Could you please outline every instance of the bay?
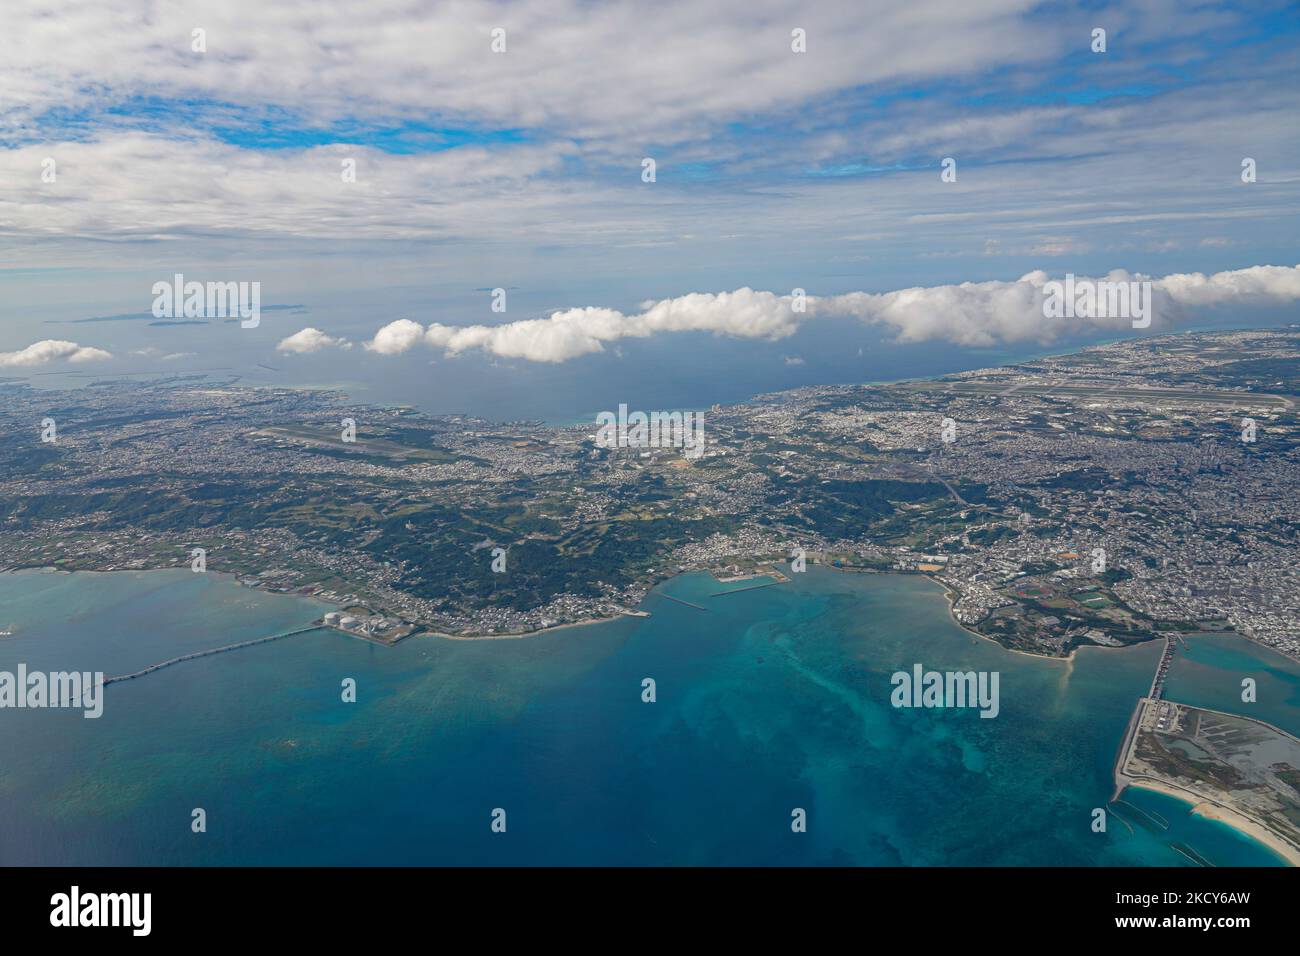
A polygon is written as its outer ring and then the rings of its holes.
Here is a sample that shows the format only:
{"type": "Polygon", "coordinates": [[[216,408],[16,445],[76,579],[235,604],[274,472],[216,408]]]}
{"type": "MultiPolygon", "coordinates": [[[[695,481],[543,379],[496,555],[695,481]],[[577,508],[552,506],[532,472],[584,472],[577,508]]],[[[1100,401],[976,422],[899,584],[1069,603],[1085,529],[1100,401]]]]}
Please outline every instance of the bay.
{"type": "MultiPolygon", "coordinates": [[[[725,585],[704,574],[682,575],[655,589],[642,606],[651,616],[556,630],[525,639],[464,641],[418,636],[389,649],[325,629],[184,663],[105,689],[104,717],[87,721],[76,711],[0,710],[0,864],[162,864],[1182,865],[1189,862],[1169,844],[1184,842],[1218,865],[1277,865],[1268,849],[1166,797],[1130,789],[1124,801],[1169,821],[1168,831],[1112,824],[1104,835],[1091,832],[1091,811],[1110,799],[1112,764],[1133,704],[1149,684],[1160,648],[1082,649],[1071,662],[1029,657],[974,637],[953,622],[940,588],[918,576],[844,574],[813,566],[787,584],[721,594],[756,582],[725,585]],[[983,720],[974,709],[894,709],[889,675],[919,663],[930,670],[989,670],[1000,674],[1000,714],[983,720]],[[206,810],[207,832],[191,832],[192,809],[206,810]],[[357,682],[357,703],[342,702],[344,678],[357,682]],[[807,813],[807,833],[790,829],[796,807],[807,813]],[[506,810],[506,833],[490,830],[496,808],[506,810]],[[643,679],[655,680],[656,702],[642,702],[643,679]]],[[[251,592],[222,575],[175,571],[98,573],[16,572],[0,578],[0,666],[126,672],[179,654],[292,629],[317,618],[327,607],[307,598],[251,592]]],[[[1259,670],[1261,649],[1237,637],[1234,654],[1176,664],[1169,689],[1204,694],[1259,670]]],[[[1300,668],[1275,654],[1267,658],[1274,721],[1284,727],[1300,668]]]]}

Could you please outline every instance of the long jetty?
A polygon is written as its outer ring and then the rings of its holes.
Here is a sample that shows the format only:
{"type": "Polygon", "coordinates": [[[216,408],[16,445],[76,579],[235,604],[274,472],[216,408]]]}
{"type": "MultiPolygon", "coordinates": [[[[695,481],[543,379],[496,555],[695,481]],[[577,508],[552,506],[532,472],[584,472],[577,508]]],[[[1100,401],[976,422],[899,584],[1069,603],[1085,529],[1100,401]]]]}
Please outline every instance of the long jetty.
{"type": "Polygon", "coordinates": [[[103,682],[103,687],[116,682],[135,679],[173,665],[187,661],[232,651],[251,646],[267,643],[300,634],[320,629],[323,625],[319,623],[313,624],[270,636],[239,642],[215,648],[189,653],[155,664],[132,673],[105,678],[103,682]]]}
{"type": "Polygon", "coordinates": [[[673,595],[660,591],[662,592],[653,592],[659,596],[683,605],[702,611],[707,611],[708,609],[704,607],[673,596],[673,595]]]}
{"type": "MultiPolygon", "coordinates": [[[[1124,770],[1139,733],[1141,721],[1147,704],[1162,699],[1164,691],[1164,685],[1175,650],[1175,642],[1173,638],[1165,638],[1165,647],[1156,668],[1148,695],[1139,699],[1132,713],[1124,736],[1120,745],[1114,768],[1114,782],[1115,786],[1111,799],[1112,803],[1117,800],[1130,780],[1124,770]]],[[[1181,640],[1181,635],[1174,635],[1181,640]]]]}
{"type": "Polygon", "coordinates": [[[1114,782],[1114,788],[1111,798],[1112,803],[1118,800],[1123,791],[1128,785],[1129,779],[1124,770],[1131,750],[1135,742],[1141,719],[1149,698],[1140,698],[1132,713],[1124,736],[1121,741],[1113,772],[1114,782]]]}
{"type": "Polygon", "coordinates": [[[776,586],[782,582],[774,580],[768,582],[750,585],[743,587],[721,591],[708,596],[713,598],[776,586]]]}

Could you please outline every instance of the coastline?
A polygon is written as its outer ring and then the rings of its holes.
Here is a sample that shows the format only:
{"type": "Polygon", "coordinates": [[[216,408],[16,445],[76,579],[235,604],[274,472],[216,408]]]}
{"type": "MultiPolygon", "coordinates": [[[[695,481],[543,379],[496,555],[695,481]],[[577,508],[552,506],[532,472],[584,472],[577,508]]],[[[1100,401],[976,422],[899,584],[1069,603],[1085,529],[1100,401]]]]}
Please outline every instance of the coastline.
{"type": "Polygon", "coordinates": [[[1144,789],[1165,795],[1190,805],[1192,814],[1221,823],[1267,847],[1293,867],[1300,867],[1300,849],[1286,841],[1269,829],[1238,811],[1200,795],[1151,778],[1129,778],[1128,786],[1144,789]]]}
{"type": "MultiPolygon", "coordinates": [[[[553,625],[517,633],[483,634],[451,634],[420,628],[394,641],[384,641],[321,623],[321,628],[361,639],[380,646],[390,647],[411,637],[426,636],[462,641],[522,639],[569,628],[612,622],[628,617],[651,617],[651,611],[626,610],[619,614],[553,625]]],[[[143,573],[184,570],[187,565],[179,564],[174,566],[147,568],[63,568],[50,565],[38,565],[16,566],[0,569],[0,574],[28,572],[67,574],[89,573],[96,574],[143,573]]],[[[292,596],[313,600],[332,607],[342,606],[316,594],[284,593],[247,585],[240,582],[239,577],[247,572],[228,570],[214,570],[209,573],[230,577],[235,585],[269,595],[292,596]]]]}
{"type": "Polygon", "coordinates": [[[913,572],[943,589],[944,597],[947,602],[951,620],[964,631],[976,637],[994,644],[1008,652],[1030,657],[1040,660],[1067,663],[1073,663],[1074,658],[1081,646],[1076,644],[1066,656],[1048,655],[1009,647],[996,640],[973,629],[959,620],[955,613],[955,605],[961,594],[941,580],[926,572],[913,572]]]}
{"type": "MultiPolygon", "coordinates": [[[[529,638],[568,628],[615,621],[627,617],[650,617],[650,611],[625,610],[620,614],[552,625],[525,632],[496,634],[451,634],[419,627],[395,641],[377,640],[325,625],[329,629],[361,638],[382,646],[390,646],[414,636],[430,636],[453,640],[496,640],[529,638]]],[[[1132,644],[1121,647],[1109,647],[1105,645],[1077,645],[1065,656],[1048,655],[1010,647],[962,623],[955,614],[955,604],[961,595],[945,582],[928,572],[906,572],[911,575],[925,578],[941,588],[948,605],[949,617],[959,628],[977,638],[992,643],[1008,652],[1046,661],[1054,661],[1072,664],[1078,651],[1085,646],[1106,650],[1121,650],[1139,645],[1132,644]]],[[[63,568],[50,565],[25,565],[0,568],[0,574],[27,571],[68,574],[81,573],[140,573],[182,569],[187,566],[182,563],[172,566],[149,568],[63,568]]],[[[249,573],[236,570],[215,570],[211,573],[229,575],[239,587],[248,587],[266,594],[283,593],[239,583],[240,576],[249,573]]],[[[290,592],[295,596],[309,598],[334,607],[342,606],[315,593],[306,595],[290,592]]],[[[651,590],[659,584],[678,575],[648,581],[651,590]]],[[[1272,651],[1277,649],[1254,640],[1250,635],[1241,633],[1248,640],[1272,651]]],[[[868,572],[879,574],[906,574],[895,570],[868,572]]],[[[709,573],[707,567],[679,573],[709,573]]],[[[821,565],[828,570],[845,573],[844,569],[821,565]]],[[[771,576],[765,573],[757,573],[744,579],[771,576]]]]}
{"type": "Polygon", "coordinates": [[[583,620],[548,626],[525,632],[475,635],[455,635],[429,630],[420,630],[412,633],[409,637],[427,636],[460,641],[503,640],[525,639],[560,630],[618,621],[628,617],[649,617],[651,612],[625,612],[617,615],[583,620]]]}
{"type": "MultiPolygon", "coordinates": [[[[1288,845],[1265,827],[1234,811],[1189,791],[1181,791],[1153,780],[1132,780],[1129,784],[1162,793],[1190,806],[1190,812],[1200,817],[1222,823],[1256,843],[1263,845],[1291,866],[1300,866],[1300,850],[1288,845]]],[[[550,626],[533,631],[511,634],[495,634],[479,636],[451,635],[420,631],[414,633],[443,637],[452,640],[502,640],[534,636],[546,631],[614,621],[630,613],[635,616],[638,612],[632,611],[610,617],[595,618],[550,626]]],[[[1055,658],[1019,651],[1014,652],[1049,660],[1070,660],[1060,657],[1055,658]]],[[[129,573],[138,573],[145,569],[124,569],[129,573]]],[[[228,572],[213,572],[221,576],[228,572]]]]}
{"type": "MultiPolygon", "coordinates": [[[[629,616],[635,617],[650,616],[650,612],[628,610],[616,615],[558,624],[518,633],[492,634],[450,634],[420,627],[399,640],[417,636],[431,636],[454,640],[494,640],[527,638],[567,628],[614,621],[629,616]]],[[[973,636],[990,642],[1009,652],[1049,661],[1072,662],[1079,647],[1073,647],[1067,656],[1047,655],[1008,647],[1000,642],[969,627],[958,620],[954,612],[956,600],[961,596],[947,584],[929,573],[913,572],[915,576],[923,577],[942,588],[948,604],[950,618],[959,627],[973,636]]],[[[173,566],[154,568],[76,568],[70,569],[47,565],[16,566],[0,569],[0,573],[35,571],[69,574],[80,573],[141,573],[155,571],[184,569],[186,565],[182,563],[173,566]]],[[[213,573],[230,575],[240,587],[251,587],[239,582],[240,576],[249,573],[236,570],[214,570],[213,573]]],[[[316,594],[296,595],[310,598],[335,607],[342,606],[316,594]]],[[[670,577],[649,582],[651,589],[670,577]]],[[[371,642],[390,647],[397,642],[376,641],[371,642]]],[[[281,593],[257,587],[251,588],[268,594],[281,593]]],[[[880,571],[871,573],[890,574],[901,574],[896,571],[880,571]]],[[[844,572],[828,565],[822,565],[829,570],[844,572]]],[[[708,573],[708,569],[694,569],[698,572],[708,573]]],[[[770,576],[760,573],[748,577],[770,576]]],[[[351,633],[337,628],[329,628],[344,633],[351,633]]]]}

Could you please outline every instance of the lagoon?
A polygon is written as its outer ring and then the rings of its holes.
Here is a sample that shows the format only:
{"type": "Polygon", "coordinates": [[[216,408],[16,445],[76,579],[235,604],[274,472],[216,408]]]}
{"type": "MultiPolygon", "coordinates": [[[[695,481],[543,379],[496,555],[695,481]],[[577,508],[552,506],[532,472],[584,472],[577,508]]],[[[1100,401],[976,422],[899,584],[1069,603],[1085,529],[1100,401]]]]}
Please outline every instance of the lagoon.
{"type": "MultiPolygon", "coordinates": [[[[650,616],[549,632],[522,640],[460,641],[418,636],[389,649],[326,629],[184,663],[105,689],[103,718],[88,722],[76,711],[0,711],[0,864],[159,864],[1186,865],[1173,843],[1185,843],[1217,865],[1277,865],[1270,850],[1168,797],[1130,789],[1124,800],[1169,821],[1168,831],[1118,825],[1092,833],[1090,812],[1110,797],[1112,763],[1134,702],[1148,687],[1160,648],[1081,649],[1070,662],[1033,658],[975,639],[952,621],[941,589],[919,576],[841,574],[813,566],[787,584],[714,599],[728,587],[703,574],[682,575],[652,592],[641,606],[650,616]],[[998,671],[1001,707],[995,720],[968,708],[897,709],[890,705],[891,675],[919,664],[937,671],[998,671]],[[194,808],[206,810],[207,832],[190,831],[194,808]],[[790,829],[796,807],[807,812],[807,833],[790,829]],[[356,680],[357,703],[343,703],[341,685],[356,680]],[[642,702],[642,680],[655,679],[655,703],[642,702]],[[491,830],[495,809],[506,810],[506,833],[491,830]],[[706,610],[664,599],[663,591],[706,610]]],[[[16,572],[0,578],[0,666],[126,673],[179,654],[294,629],[328,608],[309,599],[250,591],[222,575],[181,570],[99,573],[16,572]]],[[[1169,696],[1211,706],[1246,674],[1262,673],[1260,718],[1294,731],[1300,666],[1239,638],[1215,637],[1174,665],[1169,696]]]]}

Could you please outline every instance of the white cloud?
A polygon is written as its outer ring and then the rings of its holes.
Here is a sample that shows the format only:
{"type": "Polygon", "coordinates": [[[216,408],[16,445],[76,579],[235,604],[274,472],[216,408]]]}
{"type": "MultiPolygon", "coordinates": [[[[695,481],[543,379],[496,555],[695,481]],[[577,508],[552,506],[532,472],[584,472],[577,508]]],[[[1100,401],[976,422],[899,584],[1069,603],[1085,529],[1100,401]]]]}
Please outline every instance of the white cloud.
{"type": "Polygon", "coordinates": [[[196,357],[197,353],[188,351],[184,352],[179,352],[167,353],[162,350],[152,346],[139,349],[133,350],[129,353],[133,356],[148,358],[154,358],[164,361],[174,361],[186,358],[196,357]]]}
{"type": "Polygon", "coordinates": [[[1273,300],[1292,301],[1300,298],[1300,266],[1293,268],[1277,266],[1256,266],[1238,270],[1221,272],[1209,276],[1199,273],[1169,275],[1155,283],[1179,303],[1191,307],[1220,304],[1230,300],[1242,300],[1246,303],[1273,300]]]}
{"type": "Polygon", "coordinates": [[[0,219],[0,236],[113,238],[119,240],[168,240],[198,236],[227,236],[328,239],[382,238],[388,240],[445,238],[476,222],[475,232],[491,232],[521,210],[536,207],[541,218],[561,217],[565,202],[564,191],[527,195],[526,184],[555,170],[572,148],[563,144],[523,145],[499,152],[471,146],[432,154],[392,155],[366,147],[336,145],[258,152],[187,131],[184,135],[108,130],[95,140],[41,143],[0,150],[0,201],[7,211],[0,219]],[[57,181],[43,184],[38,173],[46,156],[57,160],[57,181]],[[356,160],[357,183],[345,184],[341,179],[342,161],[356,160]]]}
{"type": "MultiPolygon", "coordinates": [[[[733,288],[847,263],[858,269],[869,242],[873,274],[903,285],[952,281],[971,273],[953,261],[987,254],[1079,272],[1122,261],[1163,269],[1138,255],[1165,240],[1221,235],[1249,262],[1288,256],[1300,206],[1295,58],[1220,43],[1251,16],[1215,0],[1192,14],[1161,1],[1106,13],[1130,50],[1147,41],[1188,43],[1109,64],[1098,89],[1151,86],[1160,92],[1074,104],[1042,65],[1074,62],[1086,45],[1090,14],[1072,8],[1045,18],[1034,0],[832,0],[812,5],[795,0],[609,0],[462,0],[450,5],[373,0],[364,13],[337,3],[178,0],[146,5],[97,0],[9,0],[0,44],[0,259],[14,267],[112,267],[168,249],[168,260],[188,264],[250,262],[269,291],[279,275],[312,283],[439,286],[473,275],[475,284],[535,287],[557,279],[583,301],[609,301],[633,288],[611,278],[655,275],[664,288],[733,288]],[[1180,86],[1163,81],[1171,64],[1209,52],[1215,68],[1180,86]],[[949,154],[960,159],[960,182],[940,184],[936,162],[949,154]],[[1258,189],[1239,182],[1244,150],[1261,161],[1258,189]],[[491,54],[486,31],[498,23],[508,29],[508,53],[491,54]],[[659,163],[657,184],[640,183],[640,158],[652,152],[659,163]],[[808,54],[789,53],[791,24],[808,29],[808,54]],[[190,52],[193,26],[207,28],[208,53],[190,52]],[[345,255],[364,269],[339,269],[321,255],[345,255]],[[57,182],[40,180],[46,157],[58,160],[57,182]],[[357,182],[342,181],[340,163],[357,159],[357,182]],[[917,95],[957,87],[969,96],[917,95]]],[[[1187,267],[1223,266],[1209,245],[1187,267]]],[[[565,350],[602,347],[577,329],[565,350]]],[[[51,291],[33,286],[27,305],[39,305],[51,291]]],[[[380,303],[409,315],[410,297],[380,303]]]]}
{"type": "MultiPolygon", "coordinates": [[[[1295,214],[1294,163],[1264,163],[1262,176],[1277,178],[1267,193],[1240,190],[1233,155],[1207,155],[1206,144],[1248,143],[1256,156],[1295,156],[1295,86],[1274,78],[1243,88],[1192,87],[1163,96],[1158,110],[1120,98],[1093,104],[1025,106],[1015,100],[954,112],[948,97],[908,98],[904,109],[848,105],[866,89],[958,76],[978,87],[1004,68],[1016,71],[1076,50],[1083,15],[1038,16],[1027,0],[917,0],[763,1],[618,0],[593,6],[580,0],[468,0],[447,6],[376,0],[365,12],[303,0],[206,2],[175,0],[138,15],[99,0],[20,0],[0,33],[0,130],[14,146],[0,149],[0,237],[68,237],[115,240],[237,236],[391,240],[529,236],[544,228],[547,244],[689,245],[703,237],[766,234],[774,220],[807,237],[846,225],[915,233],[924,222],[939,241],[954,240],[953,215],[979,245],[995,232],[1086,226],[1101,217],[1184,215],[1204,219],[1231,208],[1250,219],[1295,214]],[[433,133],[406,156],[352,145],[259,149],[198,132],[216,127],[238,131],[306,131],[311,141],[367,142],[371,128],[407,127],[478,131],[484,144],[420,153],[440,142],[433,133]],[[708,203],[684,201],[675,167],[704,162],[728,185],[708,203]],[[803,174],[863,158],[910,172],[840,183],[803,174]],[[937,169],[916,167],[950,154],[961,157],[961,184],[937,191],[937,169]],[[638,189],[642,150],[655,148],[660,166],[655,189],[638,189]],[[175,123],[133,110],[154,98],[178,104],[175,123]],[[792,186],[766,193],[744,188],[756,169],[792,186]],[[487,30],[498,22],[508,29],[508,53],[491,54],[487,30]],[[809,53],[789,53],[790,23],[808,30],[809,53]],[[730,121],[744,128],[758,117],[772,135],[727,134],[730,121]],[[190,52],[190,29],[203,23],[209,52],[190,52]],[[340,160],[357,159],[357,182],[341,182],[340,160]],[[45,157],[58,160],[58,182],[39,180],[45,157]]],[[[1110,12],[1126,38],[1193,36],[1247,15],[1215,10],[1216,21],[1149,9],[1140,16],[1110,12]]],[[[1053,236],[1044,250],[1087,248],[1079,236],[1053,236]]]]}
{"type": "Polygon", "coordinates": [[[367,115],[397,119],[436,116],[451,123],[469,117],[498,126],[559,128],[579,137],[623,137],[630,132],[682,138],[701,124],[793,105],[864,84],[960,76],[976,70],[1049,58],[1070,43],[1068,25],[1035,16],[1026,0],[988,0],[978,5],[942,0],[845,0],[811,5],[795,0],[714,0],[620,0],[594,5],[581,0],[461,0],[453,4],[413,4],[406,0],[369,0],[364,8],[300,0],[224,0],[219,4],[190,0],[142,5],[90,0],[11,0],[0,37],[0,84],[10,105],[0,123],[17,126],[58,107],[95,111],[129,98],[158,98],[222,104],[213,111],[271,106],[294,110],[321,126],[346,115],[344,104],[355,104],[367,115]],[[807,30],[809,54],[790,53],[790,30],[797,25],[807,30]],[[497,25],[507,30],[507,53],[493,54],[489,31],[497,25]],[[191,30],[199,24],[207,31],[207,53],[191,51],[191,30]]]}
{"type": "MultiPolygon", "coordinates": [[[[1098,329],[1122,330],[1131,328],[1131,319],[1123,317],[1051,318],[1044,316],[1043,287],[1050,277],[1043,271],[1034,271],[1013,282],[997,281],[905,289],[882,294],[855,293],[816,300],[813,307],[818,313],[851,315],[869,323],[891,326],[902,341],[942,340],[968,346],[984,347],[1002,343],[1034,341],[1048,345],[1086,324],[1098,329]]],[[[1182,319],[1186,311],[1233,300],[1245,305],[1300,301],[1300,267],[1258,266],[1206,276],[1199,273],[1156,278],[1114,269],[1103,278],[1111,282],[1151,281],[1152,327],[1170,327],[1182,319]]]]}
{"type": "MultiPolygon", "coordinates": [[[[943,340],[973,347],[1024,341],[1051,342],[1085,325],[1110,329],[1131,328],[1131,318],[1045,318],[1043,287],[1049,274],[1038,270],[1014,280],[910,288],[884,293],[856,292],[827,297],[807,297],[807,313],[794,313],[791,297],[745,288],[723,293],[696,293],[643,304],[641,313],[627,314],[608,308],[587,307],[556,311],[547,318],[522,320],[494,326],[477,325],[457,327],[434,323],[425,328],[406,318],[382,327],[366,348],[389,355],[405,352],[421,343],[445,350],[450,356],[474,350],[498,356],[554,363],[605,350],[606,343],[670,332],[692,331],[776,341],[792,336],[804,319],[820,316],[842,316],[894,328],[900,341],[943,340]]],[[[1171,326],[1187,310],[1236,300],[1244,304],[1300,301],[1300,265],[1295,267],[1259,266],[1207,276],[1199,273],[1172,275],[1151,281],[1153,327],[1171,326]]],[[[1146,281],[1148,277],[1115,269],[1104,278],[1113,282],[1146,281]]]]}
{"type": "Polygon", "coordinates": [[[371,341],[364,346],[368,349],[384,355],[397,354],[408,350],[420,341],[425,333],[424,328],[416,322],[405,319],[400,319],[386,325],[379,330],[371,341]]]}
{"type": "Polygon", "coordinates": [[[307,327],[294,334],[283,339],[277,346],[277,351],[299,353],[311,353],[326,348],[336,347],[349,348],[350,344],[346,339],[329,335],[313,327],[307,327]]]}
{"type": "Polygon", "coordinates": [[[660,332],[703,331],[738,337],[780,339],[796,332],[798,323],[788,304],[789,298],[746,288],[727,293],[696,293],[644,304],[642,313],[630,316],[609,308],[583,307],[554,312],[547,319],[530,319],[493,326],[478,325],[458,327],[434,323],[425,330],[408,319],[383,327],[367,347],[386,354],[406,351],[422,339],[428,345],[444,349],[450,355],[478,349],[498,356],[544,362],[559,362],[604,350],[605,344],[625,338],[643,338],[660,332]]]}
{"type": "Polygon", "coordinates": [[[53,361],[64,360],[75,363],[111,359],[111,353],[98,348],[80,345],[74,342],[63,340],[42,340],[20,350],[11,352],[0,352],[0,367],[42,365],[53,361]]]}

